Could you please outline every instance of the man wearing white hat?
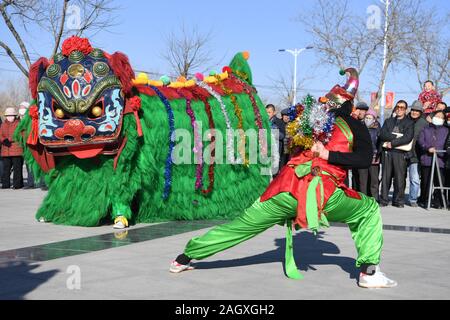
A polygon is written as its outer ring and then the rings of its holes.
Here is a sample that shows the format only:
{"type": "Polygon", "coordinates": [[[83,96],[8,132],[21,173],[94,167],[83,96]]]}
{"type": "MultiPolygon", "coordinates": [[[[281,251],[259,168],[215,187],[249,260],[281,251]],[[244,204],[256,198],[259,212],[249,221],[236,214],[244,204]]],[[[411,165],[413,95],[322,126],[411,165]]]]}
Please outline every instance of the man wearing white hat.
{"type": "Polygon", "coordinates": [[[19,123],[18,112],[15,108],[10,107],[5,110],[4,116],[6,120],[2,125],[0,129],[0,142],[2,145],[1,153],[3,164],[2,189],[10,189],[10,176],[11,168],[13,168],[13,189],[19,189],[23,188],[22,166],[23,166],[23,150],[19,143],[14,141],[13,138],[14,132],[19,123]]]}

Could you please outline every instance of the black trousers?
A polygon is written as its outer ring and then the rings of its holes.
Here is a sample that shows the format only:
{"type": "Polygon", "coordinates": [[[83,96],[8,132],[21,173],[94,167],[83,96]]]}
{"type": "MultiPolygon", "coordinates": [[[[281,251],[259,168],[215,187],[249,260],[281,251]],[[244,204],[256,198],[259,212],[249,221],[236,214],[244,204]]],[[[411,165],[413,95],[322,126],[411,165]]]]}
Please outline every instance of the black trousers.
{"type": "MultiPolygon", "coordinates": [[[[431,180],[431,166],[420,166],[421,176],[421,192],[418,201],[423,204],[428,205],[428,199],[429,191],[431,180]]],[[[440,194],[442,190],[434,190],[431,201],[431,204],[435,206],[443,206],[442,197],[440,194]]],[[[440,167],[440,173],[442,181],[443,186],[445,186],[445,176],[444,169],[440,167]]],[[[433,182],[435,186],[439,186],[439,181],[437,173],[435,169],[433,182]]],[[[443,191],[444,197],[445,199],[445,191],[443,191]]]]}
{"type": "Polygon", "coordinates": [[[30,167],[27,165],[26,164],[27,174],[27,182],[26,186],[32,188],[36,187],[35,186],[34,176],[32,171],[30,167]]]}
{"type": "Polygon", "coordinates": [[[3,163],[2,188],[7,189],[5,188],[10,188],[10,182],[11,168],[13,171],[13,187],[18,189],[23,187],[23,176],[22,171],[23,163],[23,159],[20,155],[15,157],[2,157],[3,163]]]}
{"type": "Polygon", "coordinates": [[[372,165],[367,169],[363,169],[353,170],[357,175],[358,187],[357,191],[359,191],[365,194],[374,198],[378,201],[379,199],[379,175],[380,165],[372,165]]]}
{"type": "Polygon", "coordinates": [[[393,178],[393,186],[394,188],[392,204],[397,205],[403,205],[405,202],[406,172],[407,168],[407,164],[404,152],[386,151],[384,150],[382,153],[382,185],[380,199],[381,204],[388,204],[389,200],[388,196],[391,185],[393,178]]]}
{"type": "Polygon", "coordinates": [[[359,191],[361,191],[360,183],[359,178],[359,174],[358,169],[352,169],[351,172],[352,172],[351,187],[353,189],[359,191]]]}

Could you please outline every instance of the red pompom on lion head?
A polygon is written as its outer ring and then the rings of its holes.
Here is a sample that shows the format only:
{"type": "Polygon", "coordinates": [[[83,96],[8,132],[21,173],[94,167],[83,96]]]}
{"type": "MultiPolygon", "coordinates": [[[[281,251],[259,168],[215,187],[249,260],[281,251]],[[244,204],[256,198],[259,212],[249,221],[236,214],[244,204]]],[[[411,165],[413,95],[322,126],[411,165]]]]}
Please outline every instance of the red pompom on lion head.
{"type": "Polygon", "coordinates": [[[64,41],[62,45],[62,54],[67,57],[74,51],[79,51],[86,55],[90,54],[93,50],[93,48],[87,38],[81,38],[76,36],[72,36],[64,41]]]}

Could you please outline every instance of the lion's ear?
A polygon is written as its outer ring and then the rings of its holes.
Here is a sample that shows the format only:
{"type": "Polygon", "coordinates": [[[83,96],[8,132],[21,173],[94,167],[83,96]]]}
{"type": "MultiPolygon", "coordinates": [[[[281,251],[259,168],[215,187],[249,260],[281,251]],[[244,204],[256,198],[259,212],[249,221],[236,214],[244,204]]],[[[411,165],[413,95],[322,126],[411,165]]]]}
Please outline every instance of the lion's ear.
{"type": "Polygon", "coordinates": [[[31,91],[32,98],[35,99],[37,98],[37,87],[40,80],[45,71],[49,65],[49,61],[44,57],[40,57],[33,65],[31,65],[29,72],[29,87],[31,91]]]}
{"type": "Polygon", "coordinates": [[[109,63],[114,73],[118,78],[122,85],[122,89],[125,95],[130,95],[133,86],[132,81],[135,77],[134,72],[130,64],[128,57],[124,54],[120,52],[116,52],[108,57],[109,63]]]}

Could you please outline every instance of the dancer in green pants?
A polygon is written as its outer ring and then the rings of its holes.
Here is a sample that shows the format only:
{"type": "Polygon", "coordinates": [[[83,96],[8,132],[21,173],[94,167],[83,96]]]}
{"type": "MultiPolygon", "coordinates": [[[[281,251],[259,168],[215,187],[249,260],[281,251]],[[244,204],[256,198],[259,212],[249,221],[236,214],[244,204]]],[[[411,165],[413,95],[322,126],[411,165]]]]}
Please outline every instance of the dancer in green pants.
{"type": "MultiPolygon", "coordinates": [[[[258,200],[239,217],[228,223],[217,226],[202,236],[191,239],[187,245],[184,254],[193,259],[200,260],[236,245],[255,236],[276,224],[284,224],[296,217],[297,200],[286,192],[278,195],[264,202],[258,200]]],[[[361,194],[362,200],[347,197],[341,189],[337,189],[328,201],[325,210],[328,221],[348,223],[358,252],[357,268],[364,264],[378,265],[383,242],[381,218],[378,205],[374,199],[361,194]]],[[[286,271],[292,266],[287,266],[286,271]]]]}
{"type": "MultiPolygon", "coordinates": [[[[320,226],[329,226],[328,221],[345,223],[349,226],[358,254],[356,265],[361,271],[358,283],[360,287],[377,288],[395,287],[397,283],[384,275],[378,266],[383,243],[382,224],[379,207],[376,201],[372,198],[348,188],[344,183],[349,167],[357,168],[370,166],[372,158],[372,148],[369,134],[364,125],[350,116],[353,105],[352,100],[358,84],[352,86],[336,87],[325,96],[339,107],[333,109],[335,119],[331,136],[325,147],[320,141],[315,143],[310,150],[304,151],[293,157],[272,182],[261,197],[239,217],[230,222],[216,227],[205,234],[190,240],[181,254],[171,264],[170,271],[174,273],[192,269],[189,261],[203,259],[234,246],[255,236],[276,224],[287,224],[286,251],[286,272],[288,277],[296,279],[303,278],[294,263],[292,242],[292,225],[312,229],[315,233],[320,226]],[[354,91],[348,92],[349,87],[354,91]]],[[[357,76],[356,70],[350,68],[345,71],[357,76]]]]}

